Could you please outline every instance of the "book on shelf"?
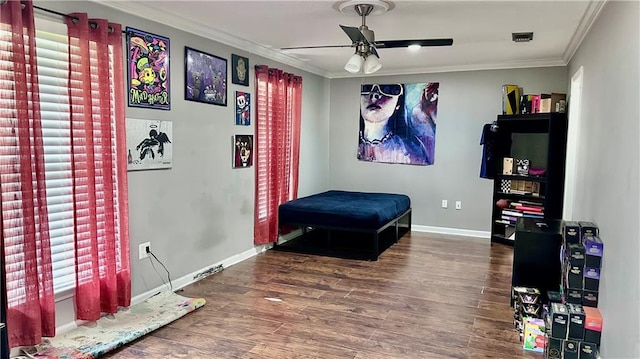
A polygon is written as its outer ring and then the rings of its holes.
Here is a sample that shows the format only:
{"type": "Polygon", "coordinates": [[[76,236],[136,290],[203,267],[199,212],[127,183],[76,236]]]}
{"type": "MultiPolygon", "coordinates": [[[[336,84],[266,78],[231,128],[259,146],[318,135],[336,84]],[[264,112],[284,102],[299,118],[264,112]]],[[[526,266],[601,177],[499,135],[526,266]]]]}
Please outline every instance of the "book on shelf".
{"type": "Polygon", "coordinates": [[[525,211],[520,212],[524,215],[537,216],[543,217],[544,216],[544,212],[539,212],[525,211]]]}
{"type": "Polygon", "coordinates": [[[537,206],[542,207],[542,204],[539,202],[530,201],[524,200],[517,200],[519,201],[511,202],[511,205],[516,206],[537,206]]]}
{"type": "Polygon", "coordinates": [[[521,190],[517,190],[511,189],[510,192],[511,194],[526,195],[534,195],[533,192],[529,191],[521,190]]]}
{"type": "Polygon", "coordinates": [[[505,216],[505,215],[508,216],[522,217],[524,213],[508,209],[503,209],[502,211],[502,215],[505,216]]]}
{"type": "Polygon", "coordinates": [[[525,212],[543,212],[543,207],[537,206],[516,206],[515,209],[525,212]]]}

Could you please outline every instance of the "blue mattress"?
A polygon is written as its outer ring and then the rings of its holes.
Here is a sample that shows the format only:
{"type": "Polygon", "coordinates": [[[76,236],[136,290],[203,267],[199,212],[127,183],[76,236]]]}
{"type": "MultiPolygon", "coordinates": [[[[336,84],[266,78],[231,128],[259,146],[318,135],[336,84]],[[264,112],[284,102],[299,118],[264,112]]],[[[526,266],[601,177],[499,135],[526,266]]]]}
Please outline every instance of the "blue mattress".
{"type": "Polygon", "coordinates": [[[410,197],[400,194],[339,191],[332,190],[287,202],[279,205],[279,224],[284,225],[298,225],[334,227],[358,229],[377,229],[406,211],[410,208],[410,197]]]}

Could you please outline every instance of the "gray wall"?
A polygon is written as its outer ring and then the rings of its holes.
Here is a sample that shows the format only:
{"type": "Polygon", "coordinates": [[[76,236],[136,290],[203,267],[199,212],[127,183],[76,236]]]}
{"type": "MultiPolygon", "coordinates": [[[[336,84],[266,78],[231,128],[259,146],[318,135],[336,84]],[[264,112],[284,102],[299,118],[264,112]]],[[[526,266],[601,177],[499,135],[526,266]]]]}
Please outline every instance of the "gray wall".
{"type": "Polygon", "coordinates": [[[132,280],[132,293],[134,297],[162,284],[161,279],[151,266],[149,260],[138,261],[138,244],[150,241],[152,251],[166,265],[174,279],[181,277],[253,248],[254,169],[232,169],[232,134],[254,134],[255,103],[252,112],[252,126],[235,126],[235,90],[254,92],[254,64],[264,64],[303,76],[302,116],[299,195],[306,195],[328,189],[328,100],[329,80],[204,38],[121,12],[95,3],[70,1],[59,2],[43,1],[34,4],[61,12],[86,11],[90,17],[102,18],[170,38],[171,110],[165,111],[126,107],[126,115],[131,118],[173,120],[173,167],[168,170],[158,170],[129,172],[129,198],[132,280]],[[229,71],[228,99],[226,107],[198,103],[184,100],[184,50],[186,46],[226,58],[229,66],[232,53],[248,57],[251,67],[249,87],[231,84],[229,71]]]}
{"type": "MultiPolygon", "coordinates": [[[[639,295],[638,240],[638,133],[638,2],[609,2],[568,68],[546,68],[429,74],[367,78],[366,83],[440,81],[440,98],[437,125],[436,164],[425,167],[367,163],[356,160],[360,79],[338,79],[330,81],[203,38],[88,2],[62,2],[40,1],[35,4],[63,12],[86,11],[93,17],[101,17],[171,38],[172,111],[164,111],[127,108],[127,117],[174,120],[174,164],[171,170],[135,172],[129,174],[131,245],[134,297],[162,283],[147,261],[137,261],[137,244],[151,240],[153,252],[166,263],[173,277],[177,278],[252,248],[253,214],[253,170],[231,170],[231,136],[236,133],[253,133],[253,128],[234,127],[232,101],[227,108],[183,101],[183,69],[185,45],[230,59],[231,52],[249,57],[251,64],[267,64],[303,75],[303,114],[300,177],[300,196],[331,188],[370,191],[404,192],[411,196],[414,209],[414,224],[488,231],[490,226],[491,181],[479,178],[481,151],[479,141],[482,124],[491,122],[500,111],[501,84],[518,83],[527,93],[567,92],[568,78],[580,65],[584,66],[583,115],[580,142],[576,215],[597,222],[606,245],[600,300],[605,321],[603,358],[640,358],[638,321],[640,304],[639,295]],[[455,211],[451,201],[463,200],[463,210],[455,211]],[[440,209],[441,198],[450,200],[449,210],[440,209]]],[[[249,88],[230,84],[228,96],[238,89],[253,91],[253,71],[249,88]]]]}
{"type": "Polygon", "coordinates": [[[492,122],[501,111],[501,90],[503,84],[519,84],[525,93],[567,92],[567,69],[563,67],[461,72],[343,79],[332,79],[330,90],[330,188],[363,191],[403,192],[411,197],[414,225],[432,226],[483,231],[490,231],[492,200],[492,180],[479,178],[482,150],[479,144],[483,125],[492,122]],[[412,83],[417,82],[440,82],[436,139],[435,164],[431,166],[416,166],[363,162],[356,159],[358,142],[359,118],[359,96],[361,83],[412,83]],[[441,209],[441,199],[449,200],[449,209],[441,209]],[[462,210],[455,210],[454,203],[457,199],[462,201],[462,210]]]}
{"type": "Polygon", "coordinates": [[[578,160],[574,217],[594,221],[599,227],[605,249],[601,276],[599,304],[604,320],[602,358],[640,358],[640,270],[638,265],[640,250],[638,221],[640,217],[638,207],[639,193],[639,139],[640,135],[639,120],[639,60],[640,6],[638,2],[609,1],[569,64],[570,77],[581,65],[584,71],[583,80],[582,104],[578,144],[578,160]]]}

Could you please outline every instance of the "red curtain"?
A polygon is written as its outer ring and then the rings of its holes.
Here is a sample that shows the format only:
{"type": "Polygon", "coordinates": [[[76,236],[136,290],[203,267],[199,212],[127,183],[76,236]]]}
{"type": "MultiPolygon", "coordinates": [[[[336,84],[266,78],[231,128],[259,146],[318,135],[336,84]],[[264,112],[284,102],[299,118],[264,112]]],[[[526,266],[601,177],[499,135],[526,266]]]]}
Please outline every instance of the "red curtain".
{"type": "Polygon", "coordinates": [[[127,179],[126,172],[125,133],[122,32],[121,26],[102,19],[89,19],[85,13],[73,13],[67,20],[69,39],[71,130],[73,189],[75,217],[76,279],[76,303],[77,319],[94,321],[100,318],[101,312],[116,313],[119,306],[130,306],[131,286],[129,255],[127,179]]]}
{"type": "Polygon", "coordinates": [[[276,242],[278,238],[278,206],[282,203],[297,198],[301,115],[302,83],[302,77],[262,65],[255,67],[256,81],[256,126],[255,155],[256,187],[255,194],[254,244],[258,245],[276,242]]]}
{"type": "Polygon", "coordinates": [[[42,336],[55,336],[54,295],[45,185],[44,152],[39,101],[33,8],[31,1],[9,1],[0,7],[0,92],[2,96],[0,103],[0,181],[2,216],[2,246],[4,253],[7,305],[7,326],[9,330],[10,347],[39,344],[42,336]]]}

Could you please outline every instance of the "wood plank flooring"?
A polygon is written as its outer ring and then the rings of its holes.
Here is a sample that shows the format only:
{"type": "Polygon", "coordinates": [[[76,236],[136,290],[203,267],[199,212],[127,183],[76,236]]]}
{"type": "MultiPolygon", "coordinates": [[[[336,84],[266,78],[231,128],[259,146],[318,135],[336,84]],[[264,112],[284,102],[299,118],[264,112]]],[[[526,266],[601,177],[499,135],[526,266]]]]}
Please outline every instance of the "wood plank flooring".
{"type": "Polygon", "coordinates": [[[106,356],[110,358],[274,358],[350,358],[354,359],[403,358],[543,358],[542,354],[523,351],[512,322],[513,315],[509,303],[512,254],[512,248],[478,239],[428,234],[412,232],[382,253],[378,261],[362,261],[296,254],[271,250],[233,266],[185,288],[180,295],[206,298],[207,304],[194,312],[106,356]]]}

